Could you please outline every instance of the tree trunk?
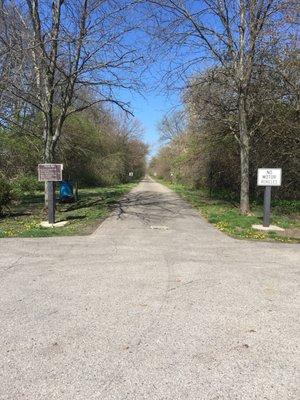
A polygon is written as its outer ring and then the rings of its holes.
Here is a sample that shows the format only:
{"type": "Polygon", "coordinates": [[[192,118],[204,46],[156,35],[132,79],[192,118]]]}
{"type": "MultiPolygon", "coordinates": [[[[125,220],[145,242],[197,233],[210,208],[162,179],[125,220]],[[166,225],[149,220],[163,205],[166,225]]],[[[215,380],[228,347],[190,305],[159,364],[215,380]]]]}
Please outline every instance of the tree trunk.
{"type": "Polygon", "coordinates": [[[75,201],[77,202],[79,199],[79,187],[78,180],[76,180],[75,185],[75,201]]]}
{"type": "Polygon", "coordinates": [[[249,149],[250,151],[249,137],[247,125],[247,119],[246,102],[245,93],[241,93],[239,100],[239,126],[240,148],[240,171],[241,175],[240,198],[240,209],[243,214],[247,214],[250,210],[249,199],[249,149]]]}
{"type": "Polygon", "coordinates": [[[44,163],[52,163],[54,159],[53,148],[51,145],[51,139],[47,139],[44,145],[44,163]]]}
{"type": "MultiPolygon", "coordinates": [[[[51,139],[52,135],[49,133],[47,124],[44,125],[46,125],[44,128],[44,153],[43,160],[44,158],[44,163],[52,163],[54,158],[53,151],[51,145],[51,139]]],[[[45,183],[45,187],[44,208],[47,209],[48,207],[48,185],[46,181],[45,183]]]]}

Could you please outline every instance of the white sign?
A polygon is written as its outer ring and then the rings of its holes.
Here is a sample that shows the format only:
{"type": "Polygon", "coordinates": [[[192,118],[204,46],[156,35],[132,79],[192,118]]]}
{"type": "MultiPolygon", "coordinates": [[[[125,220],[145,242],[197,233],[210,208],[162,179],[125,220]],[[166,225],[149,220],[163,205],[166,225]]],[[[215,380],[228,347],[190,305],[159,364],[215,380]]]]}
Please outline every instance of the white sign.
{"type": "Polygon", "coordinates": [[[41,181],[62,181],[62,176],[63,164],[39,164],[38,167],[38,180],[41,181]]]}
{"type": "Polygon", "coordinates": [[[133,177],[133,172],[129,172],[129,177],[133,177]]]}
{"type": "Polygon", "coordinates": [[[262,169],[258,169],[257,180],[257,185],[260,186],[281,186],[282,169],[280,168],[260,168],[262,169]]]}

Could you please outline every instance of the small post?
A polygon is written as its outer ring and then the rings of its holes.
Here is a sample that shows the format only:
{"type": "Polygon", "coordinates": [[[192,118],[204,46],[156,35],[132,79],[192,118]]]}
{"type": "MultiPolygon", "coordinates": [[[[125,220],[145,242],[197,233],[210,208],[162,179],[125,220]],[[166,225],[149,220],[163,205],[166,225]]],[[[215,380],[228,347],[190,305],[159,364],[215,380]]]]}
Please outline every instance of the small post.
{"type": "Polygon", "coordinates": [[[54,183],[53,181],[49,181],[47,182],[48,190],[48,220],[49,224],[54,224],[55,222],[55,196],[54,183]]]}
{"type": "Polygon", "coordinates": [[[269,227],[270,223],[270,215],[271,197],[271,186],[265,186],[264,195],[264,200],[263,219],[263,227],[269,227]]]}

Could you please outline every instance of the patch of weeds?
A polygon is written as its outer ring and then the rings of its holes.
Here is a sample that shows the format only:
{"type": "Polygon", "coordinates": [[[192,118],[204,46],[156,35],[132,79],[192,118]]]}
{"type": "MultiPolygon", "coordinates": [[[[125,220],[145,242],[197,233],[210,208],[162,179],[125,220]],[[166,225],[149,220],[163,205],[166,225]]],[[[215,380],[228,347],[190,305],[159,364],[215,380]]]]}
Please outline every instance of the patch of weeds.
{"type": "Polygon", "coordinates": [[[63,227],[57,228],[44,228],[40,226],[40,221],[48,219],[44,209],[44,199],[42,193],[37,193],[36,196],[24,196],[12,209],[10,214],[6,214],[0,221],[0,238],[9,237],[44,237],[57,236],[86,235],[91,233],[101,222],[104,218],[108,216],[111,208],[121,197],[135,186],[136,182],[133,183],[123,184],[108,188],[85,188],[80,191],[80,201],[71,205],[69,204],[57,204],[56,217],[56,221],[68,220],[68,224],[63,227]]]}

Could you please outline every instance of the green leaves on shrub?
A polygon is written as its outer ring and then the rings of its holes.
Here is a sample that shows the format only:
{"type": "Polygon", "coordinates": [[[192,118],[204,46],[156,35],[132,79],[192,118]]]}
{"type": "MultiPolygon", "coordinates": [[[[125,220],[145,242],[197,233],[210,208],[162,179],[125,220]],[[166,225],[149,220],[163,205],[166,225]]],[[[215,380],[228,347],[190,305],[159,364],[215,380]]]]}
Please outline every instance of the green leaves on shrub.
{"type": "Polygon", "coordinates": [[[34,195],[36,191],[41,190],[43,190],[43,185],[39,182],[35,176],[31,175],[21,175],[17,177],[17,178],[13,180],[12,184],[14,193],[16,197],[20,197],[25,194],[27,194],[34,195]]]}

